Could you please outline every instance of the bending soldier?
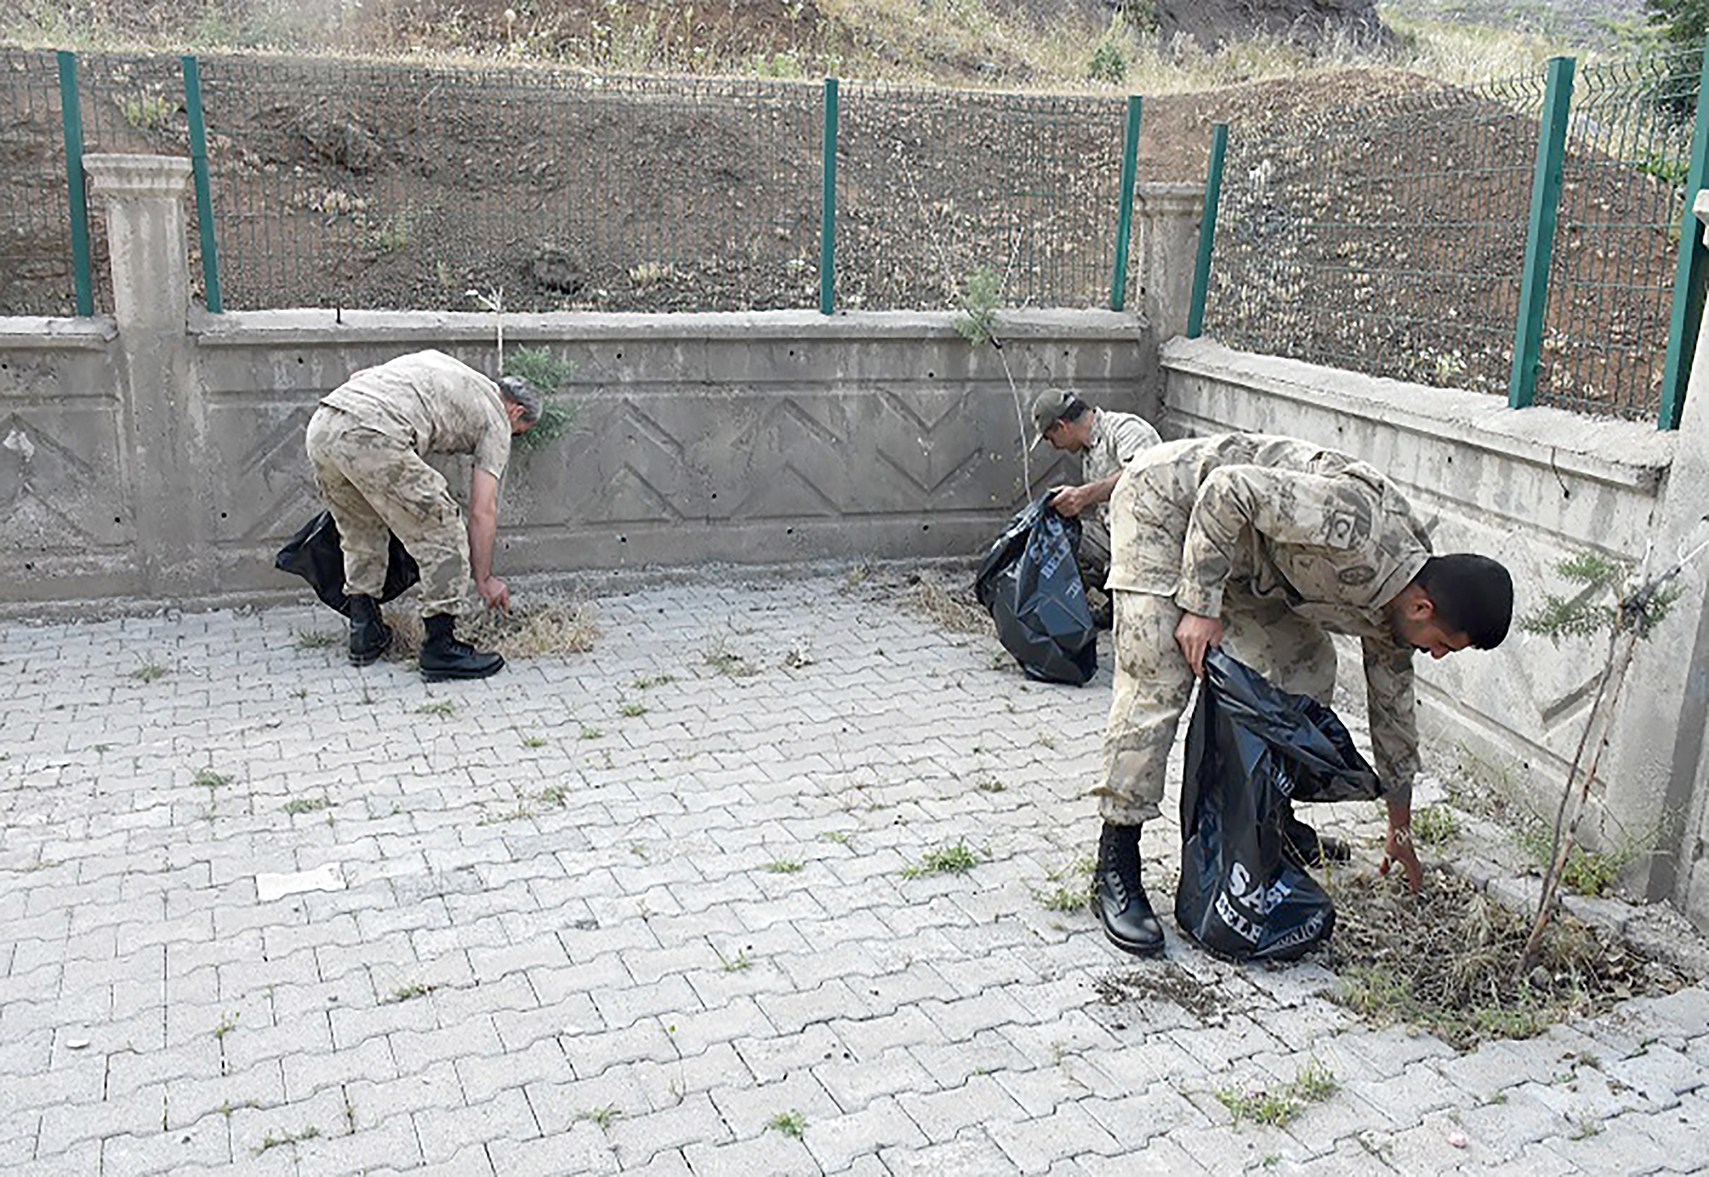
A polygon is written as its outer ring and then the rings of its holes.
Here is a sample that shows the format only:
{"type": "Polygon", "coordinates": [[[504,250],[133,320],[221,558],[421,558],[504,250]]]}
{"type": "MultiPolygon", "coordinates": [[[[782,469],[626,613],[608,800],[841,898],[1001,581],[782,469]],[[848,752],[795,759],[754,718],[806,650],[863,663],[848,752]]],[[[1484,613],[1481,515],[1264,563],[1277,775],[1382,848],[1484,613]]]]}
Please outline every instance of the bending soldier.
{"type": "MultiPolygon", "coordinates": [[[[1093,904],[1112,943],[1136,955],[1160,951],[1164,940],[1142,884],[1138,837],[1143,824],[1159,813],[1167,759],[1207,648],[1222,645],[1284,690],[1331,702],[1337,659],[1327,631],[1358,636],[1362,644],[1375,768],[1387,787],[1389,827],[1382,870],[1397,862],[1415,891],[1422,873],[1410,836],[1411,790],[1418,763],[1413,656],[1422,650],[1437,659],[1470,646],[1492,650],[1505,639],[1512,611],[1512,579],[1501,563],[1473,554],[1433,556],[1425,528],[1397,488],[1368,464],[1304,441],[1259,435],[1233,434],[1167,443],[1142,454],[1123,474],[1111,498],[1112,562],[1109,584],[1114,599],[1115,687],[1104,744],[1102,783],[1096,788],[1102,822],[1093,904]]],[[[1289,816],[1289,838],[1311,862],[1315,834],[1289,816]]]]}
{"type": "Polygon", "coordinates": [[[358,666],[375,662],[389,646],[393,635],[380,618],[377,599],[384,585],[390,530],[420,565],[425,640],[420,653],[420,670],[427,681],[487,677],[503,667],[502,655],[475,650],[454,636],[455,619],[463,610],[469,578],[488,607],[509,608],[508,586],[492,572],[498,488],[510,455],[511,439],[538,421],[543,404],[539,391],[520,377],[504,377],[497,383],[448,355],[428,349],[356,373],[323,400],[308,425],[306,443],[317,484],[337,524],[344,554],[346,594],[351,597],[350,661],[358,666]],[[429,454],[467,454],[473,457],[467,527],[443,476],[424,460],[429,454]]]}

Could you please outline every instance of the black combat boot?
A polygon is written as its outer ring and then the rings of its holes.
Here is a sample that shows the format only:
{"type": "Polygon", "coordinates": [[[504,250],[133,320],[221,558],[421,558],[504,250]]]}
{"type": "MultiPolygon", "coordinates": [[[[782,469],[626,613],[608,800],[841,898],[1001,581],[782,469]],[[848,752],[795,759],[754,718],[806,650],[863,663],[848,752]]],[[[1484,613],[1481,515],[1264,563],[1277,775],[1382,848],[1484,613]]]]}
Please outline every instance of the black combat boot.
{"type": "Polygon", "coordinates": [[[435,615],[425,618],[426,637],[419,655],[419,663],[423,679],[430,682],[457,679],[472,679],[488,677],[503,667],[505,659],[497,653],[481,652],[454,637],[454,617],[447,615],[435,615]]]}
{"type": "Polygon", "coordinates": [[[1280,827],[1285,842],[1296,859],[1305,866],[1320,867],[1327,862],[1344,863],[1351,860],[1351,849],[1345,841],[1331,836],[1324,836],[1295,816],[1291,802],[1283,802],[1280,827]]]}
{"type": "Polygon", "coordinates": [[[349,598],[350,613],[349,660],[355,666],[367,666],[378,660],[390,646],[393,636],[392,630],[381,619],[379,607],[374,598],[364,595],[356,595],[349,598]]]}
{"type": "Polygon", "coordinates": [[[1164,946],[1163,933],[1143,888],[1139,847],[1140,827],[1105,824],[1102,829],[1094,881],[1093,906],[1110,941],[1123,950],[1136,955],[1160,954],[1164,946]]]}

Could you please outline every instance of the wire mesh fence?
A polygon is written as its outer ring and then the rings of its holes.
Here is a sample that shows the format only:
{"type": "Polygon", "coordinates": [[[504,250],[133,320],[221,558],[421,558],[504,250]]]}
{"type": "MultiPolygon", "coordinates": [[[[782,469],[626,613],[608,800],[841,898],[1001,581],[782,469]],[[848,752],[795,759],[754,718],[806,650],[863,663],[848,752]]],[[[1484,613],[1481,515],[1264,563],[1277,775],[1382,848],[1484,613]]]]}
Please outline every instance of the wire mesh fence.
{"type": "Polygon", "coordinates": [[[1405,95],[1372,105],[1331,110],[1262,132],[1231,128],[1205,329],[1232,346],[1437,386],[1504,391],[1508,382],[1525,249],[1527,217],[1544,85],[1540,76],[1405,95]]]}
{"type": "Polygon", "coordinates": [[[0,48],[0,191],[0,307],[15,315],[69,315],[75,313],[74,288],[70,259],[73,253],[57,60],[53,53],[0,48]]]}
{"type": "Polygon", "coordinates": [[[1108,304],[1114,266],[1125,102],[1103,98],[927,91],[872,84],[844,86],[838,167],[837,284],[839,304],[852,308],[893,309],[954,306],[975,273],[985,269],[999,279],[1003,305],[1082,307],[1108,304]]]}
{"type": "MultiPolygon", "coordinates": [[[[155,55],[111,54],[79,54],[77,66],[84,153],[89,154],[152,154],[184,157],[190,154],[182,75],[179,58],[155,55]]],[[[91,188],[88,204],[91,278],[97,312],[111,313],[112,301],[104,200],[91,188]]],[[[194,296],[201,297],[200,249],[196,239],[197,211],[192,201],[185,204],[189,225],[190,269],[194,296]]]]}
{"type": "Polygon", "coordinates": [[[1684,206],[1700,55],[1692,51],[1593,66],[1579,72],[1573,89],[1536,403],[1643,420],[1655,420],[1661,400],[1679,232],[1684,206]]]}
{"type": "Polygon", "coordinates": [[[468,291],[501,289],[508,309],[756,309],[810,305],[816,293],[820,94],[815,86],[745,80],[659,79],[531,70],[502,70],[211,57],[200,62],[224,303],[231,309],[302,306],[474,309],[468,291]]]}

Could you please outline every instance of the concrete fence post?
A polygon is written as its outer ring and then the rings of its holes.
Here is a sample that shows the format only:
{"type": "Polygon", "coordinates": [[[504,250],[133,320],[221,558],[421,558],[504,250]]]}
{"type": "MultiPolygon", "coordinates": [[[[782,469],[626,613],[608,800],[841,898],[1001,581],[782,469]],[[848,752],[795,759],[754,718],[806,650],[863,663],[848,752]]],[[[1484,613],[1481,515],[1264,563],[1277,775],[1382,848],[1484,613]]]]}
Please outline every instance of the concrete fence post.
{"type": "Polygon", "coordinates": [[[1160,342],[1184,334],[1190,312],[1203,193],[1202,186],[1190,183],[1148,182],[1137,186],[1137,210],[1140,223],[1140,280],[1144,312],[1160,342]]]}
{"type": "Polygon", "coordinates": [[[207,431],[205,404],[194,374],[194,357],[186,326],[190,300],[185,204],[192,176],[191,160],[179,157],[92,154],[83,158],[96,197],[105,205],[115,311],[124,372],[123,427],[129,446],[128,487],[135,505],[142,592],[160,598],[205,595],[216,587],[210,580],[214,561],[208,544],[207,431]]]}
{"type": "MultiPolygon", "coordinates": [[[[1636,837],[1657,848],[1639,866],[1641,888],[1649,900],[1673,899],[1700,928],[1709,928],[1709,759],[1704,726],[1709,720],[1709,607],[1705,592],[1709,552],[1690,562],[1676,583],[1682,593],[1663,622],[1638,648],[1611,739],[1606,775],[1604,841],[1616,847],[1622,837],[1636,837]]],[[[1699,326],[1673,458],[1652,528],[1650,570],[1663,571],[1709,536],[1709,316],[1699,326]]],[[[1709,190],[1697,195],[1694,213],[1709,246],[1709,190]]]]}

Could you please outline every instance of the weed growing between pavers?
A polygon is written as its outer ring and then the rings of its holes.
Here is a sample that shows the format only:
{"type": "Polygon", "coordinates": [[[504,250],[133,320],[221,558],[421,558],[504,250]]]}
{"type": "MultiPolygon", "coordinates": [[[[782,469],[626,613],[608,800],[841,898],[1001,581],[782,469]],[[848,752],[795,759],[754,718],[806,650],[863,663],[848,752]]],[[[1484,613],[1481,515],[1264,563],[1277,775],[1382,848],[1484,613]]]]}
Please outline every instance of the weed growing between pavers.
{"type": "Polygon", "coordinates": [[[1338,1084],[1332,1073],[1314,1058],[1298,1074],[1294,1080],[1277,1088],[1244,1089],[1237,1087],[1219,1088],[1215,1093],[1217,1098],[1231,1113],[1236,1126],[1246,1119],[1280,1128],[1308,1104],[1325,1101],[1338,1090],[1338,1084]]]}
{"type": "Polygon", "coordinates": [[[904,878],[914,878],[930,874],[965,873],[973,869],[981,858],[990,858],[989,850],[976,852],[968,848],[963,840],[928,851],[919,862],[905,866],[901,872],[904,878]]]}
{"type": "MultiPolygon", "coordinates": [[[[487,609],[476,609],[458,620],[457,637],[479,649],[495,651],[510,659],[586,653],[592,650],[600,634],[592,609],[588,604],[549,594],[532,594],[506,612],[487,609]]],[[[396,635],[386,657],[398,661],[416,658],[425,633],[414,608],[387,608],[386,619],[396,635]]]]}
{"type": "Polygon", "coordinates": [[[330,808],[333,803],[328,795],[323,794],[319,797],[313,798],[293,798],[282,807],[287,814],[295,815],[304,814],[319,810],[330,808]]]}
{"type": "Polygon", "coordinates": [[[799,1139],[804,1135],[806,1120],[803,1114],[798,1111],[791,1110],[773,1115],[767,1126],[793,1139],[799,1139]]]}
{"type": "Polygon", "coordinates": [[[1483,895],[1471,881],[1439,869],[1427,868],[1423,890],[1416,896],[1406,895],[1398,880],[1365,872],[1335,871],[1324,880],[1336,906],[1336,925],[1327,949],[1328,962],[1341,978],[1335,1000],[1377,1023],[1407,1022],[1428,1030],[1463,1051],[1489,1039],[1530,1037],[1567,1017],[1597,1015],[1634,996],[1672,993],[1686,982],[1675,969],[1563,914],[1548,931],[1539,964],[1524,978],[1513,973],[1530,928],[1530,918],[1483,895]]]}
{"type": "Polygon", "coordinates": [[[288,1145],[294,1146],[299,1143],[320,1137],[321,1133],[318,1127],[310,1125],[295,1133],[287,1132],[277,1138],[270,1131],[265,1137],[261,1144],[254,1149],[255,1155],[259,1156],[277,1147],[288,1145]]]}
{"type": "Polygon", "coordinates": [[[1054,887],[1031,887],[1032,894],[1046,910],[1061,913],[1088,912],[1093,890],[1093,873],[1095,869],[1095,857],[1088,855],[1082,855],[1063,867],[1048,872],[1047,879],[1054,887]]]}
{"type": "Polygon", "coordinates": [[[742,678],[755,676],[761,673],[761,668],[751,663],[738,653],[728,649],[724,638],[720,636],[709,647],[704,656],[704,663],[719,674],[732,678],[742,678]]]}
{"type": "Polygon", "coordinates": [[[609,1130],[615,1120],[621,1117],[623,1113],[613,1105],[606,1105],[601,1107],[592,1108],[579,1114],[577,1118],[593,1122],[602,1129],[609,1130]]]}

